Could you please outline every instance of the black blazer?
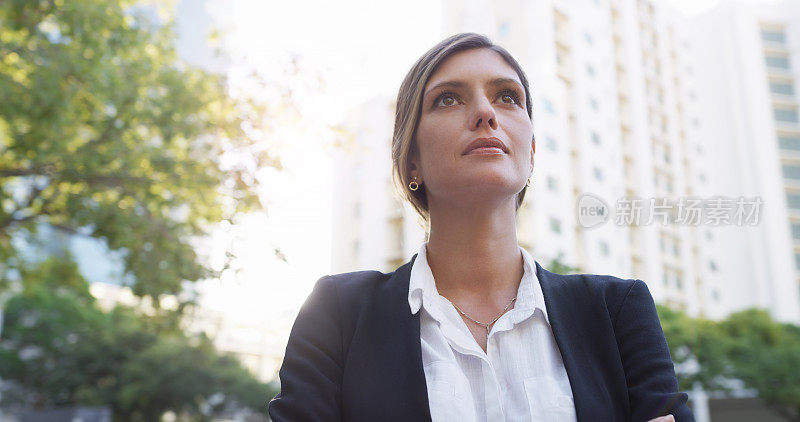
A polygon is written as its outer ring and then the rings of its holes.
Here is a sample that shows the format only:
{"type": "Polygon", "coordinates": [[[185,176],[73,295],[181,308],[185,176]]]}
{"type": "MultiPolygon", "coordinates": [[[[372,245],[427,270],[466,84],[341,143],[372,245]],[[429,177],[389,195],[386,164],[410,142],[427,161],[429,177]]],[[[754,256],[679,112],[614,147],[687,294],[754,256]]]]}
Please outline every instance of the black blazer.
{"type": "MultiPolygon", "coordinates": [[[[318,281],[299,313],[292,329],[280,371],[281,391],[269,404],[269,414],[273,421],[431,421],[421,356],[419,312],[412,315],[408,303],[409,278],[415,254],[410,261],[391,273],[364,271],[325,276],[318,281]]],[[[646,421],[672,412],[678,422],[695,421],[686,403],[688,394],[677,391],[677,379],[651,294],[644,282],[605,275],[558,275],[544,269],[536,262],[536,275],[541,285],[549,318],[570,381],[578,421],[646,421]]]]}

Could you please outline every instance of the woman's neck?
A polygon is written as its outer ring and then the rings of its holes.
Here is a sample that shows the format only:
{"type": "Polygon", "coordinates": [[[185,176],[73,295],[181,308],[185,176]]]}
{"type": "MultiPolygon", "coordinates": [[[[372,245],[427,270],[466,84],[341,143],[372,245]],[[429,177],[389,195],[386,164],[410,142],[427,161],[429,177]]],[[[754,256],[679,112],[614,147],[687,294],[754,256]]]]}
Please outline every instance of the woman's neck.
{"type": "Polygon", "coordinates": [[[440,294],[450,299],[464,297],[483,296],[490,299],[504,301],[516,294],[523,272],[523,259],[517,241],[514,209],[494,212],[482,212],[473,208],[471,212],[451,212],[446,215],[435,212],[431,213],[431,229],[427,247],[427,259],[440,294]]]}

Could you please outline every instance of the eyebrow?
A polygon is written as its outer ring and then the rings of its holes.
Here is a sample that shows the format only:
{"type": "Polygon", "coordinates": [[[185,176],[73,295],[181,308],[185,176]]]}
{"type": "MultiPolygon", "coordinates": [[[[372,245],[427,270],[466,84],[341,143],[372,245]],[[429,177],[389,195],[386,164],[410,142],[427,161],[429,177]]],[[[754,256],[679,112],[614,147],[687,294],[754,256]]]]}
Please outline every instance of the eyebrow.
{"type": "MultiPolygon", "coordinates": [[[[453,81],[445,81],[437,84],[428,90],[424,93],[423,97],[427,97],[429,93],[441,87],[464,88],[468,83],[461,81],[455,80],[453,81]]],[[[520,88],[524,90],[521,84],[517,81],[511,78],[500,77],[502,78],[496,78],[488,82],[488,85],[493,86],[503,85],[509,83],[515,84],[520,88]]]]}

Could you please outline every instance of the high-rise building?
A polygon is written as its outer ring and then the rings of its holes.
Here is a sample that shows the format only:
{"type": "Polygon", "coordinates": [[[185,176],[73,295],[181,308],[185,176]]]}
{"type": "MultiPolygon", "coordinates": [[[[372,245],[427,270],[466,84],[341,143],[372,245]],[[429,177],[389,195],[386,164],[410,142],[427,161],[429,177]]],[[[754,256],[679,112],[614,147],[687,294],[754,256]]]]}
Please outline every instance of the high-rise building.
{"type": "MultiPolygon", "coordinates": [[[[576,2],[503,0],[485,2],[444,0],[444,37],[457,32],[481,32],[506,48],[517,58],[530,79],[534,110],[534,128],[537,144],[533,181],[518,217],[518,240],[543,266],[560,256],[564,263],[579,267],[581,271],[643,279],[657,301],[699,316],[721,317],[731,310],[722,264],[722,227],[702,220],[686,219],[693,197],[706,204],[719,191],[717,177],[723,164],[702,136],[703,122],[689,35],[688,22],[659,2],[644,0],[589,0],[576,2]],[[589,228],[581,219],[579,206],[589,197],[605,217],[605,222],[589,228]],[[626,210],[641,212],[639,220],[625,220],[626,210]]],[[[334,272],[373,268],[391,271],[411,257],[425,237],[414,213],[399,202],[391,187],[390,143],[394,116],[391,99],[376,99],[355,110],[347,126],[357,147],[347,160],[338,160],[337,178],[341,193],[337,195],[334,272]]]]}
{"type": "Polygon", "coordinates": [[[694,48],[700,100],[706,125],[702,135],[713,144],[716,157],[725,165],[718,169],[724,176],[722,190],[728,194],[761,198],[764,204],[759,225],[725,231],[723,267],[730,272],[726,278],[727,293],[733,309],[756,306],[767,309],[779,320],[798,322],[800,318],[800,126],[798,120],[798,99],[795,88],[800,72],[800,4],[786,1],[778,4],[758,4],[726,1],[710,12],[695,18],[690,25],[694,48]]]}

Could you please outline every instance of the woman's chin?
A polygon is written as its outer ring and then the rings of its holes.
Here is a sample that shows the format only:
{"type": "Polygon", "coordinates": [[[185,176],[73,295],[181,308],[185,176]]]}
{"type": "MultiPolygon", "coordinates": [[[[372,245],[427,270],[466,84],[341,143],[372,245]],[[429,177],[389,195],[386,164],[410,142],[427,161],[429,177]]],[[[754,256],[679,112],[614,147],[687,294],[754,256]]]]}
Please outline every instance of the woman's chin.
{"type": "Polygon", "coordinates": [[[499,204],[508,199],[516,196],[524,186],[524,183],[521,185],[507,181],[481,181],[483,182],[466,185],[461,185],[445,188],[446,194],[442,196],[447,198],[447,202],[457,202],[468,203],[481,202],[485,203],[490,202],[496,202],[499,204]]]}

